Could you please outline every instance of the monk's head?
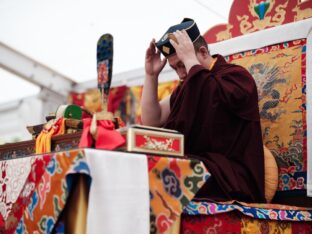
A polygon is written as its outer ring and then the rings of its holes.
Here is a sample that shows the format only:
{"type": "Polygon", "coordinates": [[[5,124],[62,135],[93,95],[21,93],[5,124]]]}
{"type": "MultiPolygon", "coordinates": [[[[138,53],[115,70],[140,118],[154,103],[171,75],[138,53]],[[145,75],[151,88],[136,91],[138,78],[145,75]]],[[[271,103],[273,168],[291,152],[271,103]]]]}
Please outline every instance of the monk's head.
{"type": "MultiPolygon", "coordinates": [[[[205,66],[203,67],[208,67],[211,58],[209,53],[208,46],[205,40],[202,36],[199,36],[196,41],[193,42],[197,58],[201,65],[205,66]]],[[[181,80],[185,79],[187,75],[187,72],[185,66],[175,53],[173,53],[167,57],[169,64],[176,72],[181,80]]]]}
{"type": "Polygon", "coordinates": [[[176,40],[173,34],[175,32],[178,30],[185,30],[193,43],[198,61],[205,67],[209,67],[210,58],[207,44],[204,38],[200,34],[200,32],[195,21],[189,18],[184,18],[182,22],[176,25],[171,26],[165,33],[157,43],[156,41],[156,45],[158,49],[168,60],[169,64],[177,73],[180,79],[185,79],[187,75],[185,67],[183,63],[179,59],[176,54],[174,47],[170,44],[170,39],[176,40]]]}

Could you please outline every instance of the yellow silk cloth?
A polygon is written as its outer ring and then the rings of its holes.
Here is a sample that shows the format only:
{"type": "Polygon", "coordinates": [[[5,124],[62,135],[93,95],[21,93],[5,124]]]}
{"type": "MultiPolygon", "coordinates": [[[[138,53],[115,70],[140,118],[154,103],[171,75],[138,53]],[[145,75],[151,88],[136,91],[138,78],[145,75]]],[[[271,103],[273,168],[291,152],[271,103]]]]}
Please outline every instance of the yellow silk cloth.
{"type": "MultiPolygon", "coordinates": [[[[239,233],[265,233],[272,234],[279,233],[288,234],[292,234],[292,222],[284,222],[272,220],[265,220],[255,219],[251,217],[245,216],[244,215],[241,219],[241,232],[239,233]]],[[[301,232],[304,233],[306,232],[301,232]]]]}
{"type": "Polygon", "coordinates": [[[62,117],[55,122],[46,124],[41,132],[36,139],[35,150],[36,154],[39,154],[51,152],[51,142],[52,136],[60,135],[65,133],[65,119],[62,117]]]}

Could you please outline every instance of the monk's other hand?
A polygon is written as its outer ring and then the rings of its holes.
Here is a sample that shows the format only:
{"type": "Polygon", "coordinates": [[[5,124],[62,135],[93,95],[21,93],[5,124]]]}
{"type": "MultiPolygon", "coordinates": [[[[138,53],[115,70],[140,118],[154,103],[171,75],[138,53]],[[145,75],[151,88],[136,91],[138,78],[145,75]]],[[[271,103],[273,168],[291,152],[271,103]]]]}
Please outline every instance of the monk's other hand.
{"type": "Polygon", "coordinates": [[[161,52],[157,50],[155,44],[155,39],[153,39],[150,43],[150,44],[146,51],[145,62],[145,71],[147,76],[155,77],[155,78],[159,76],[160,73],[164,67],[167,61],[167,59],[165,58],[161,59],[160,53],[161,52]]]}

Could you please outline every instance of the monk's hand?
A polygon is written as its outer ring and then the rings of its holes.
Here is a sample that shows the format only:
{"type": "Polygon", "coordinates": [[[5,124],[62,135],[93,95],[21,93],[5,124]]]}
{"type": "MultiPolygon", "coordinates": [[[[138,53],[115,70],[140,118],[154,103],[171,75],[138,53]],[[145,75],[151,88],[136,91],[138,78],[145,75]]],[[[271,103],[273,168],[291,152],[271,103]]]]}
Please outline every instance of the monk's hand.
{"type": "Polygon", "coordinates": [[[170,42],[175,49],[178,57],[184,64],[186,68],[187,72],[189,72],[190,68],[196,64],[200,64],[197,58],[194,47],[193,43],[185,30],[180,31],[178,30],[172,34],[174,35],[174,36],[176,40],[170,39],[170,42]]]}
{"type": "Polygon", "coordinates": [[[157,78],[164,67],[167,61],[167,59],[165,58],[161,59],[160,55],[160,51],[156,51],[155,40],[154,38],[150,43],[150,44],[147,50],[146,49],[145,64],[145,71],[147,76],[151,76],[152,77],[157,78]]]}

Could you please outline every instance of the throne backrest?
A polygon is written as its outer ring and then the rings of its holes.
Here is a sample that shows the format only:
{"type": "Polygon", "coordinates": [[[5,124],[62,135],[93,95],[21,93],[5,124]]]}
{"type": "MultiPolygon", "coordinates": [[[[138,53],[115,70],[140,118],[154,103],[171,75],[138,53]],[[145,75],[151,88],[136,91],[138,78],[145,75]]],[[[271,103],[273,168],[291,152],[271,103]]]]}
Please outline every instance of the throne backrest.
{"type": "Polygon", "coordinates": [[[278,191],[301,189],[305,189],[307,168],[306,133],[307,129],[306,124],[306,81],[305,77],[306,59],[306,39],[301,39],[263,47],[261,48],[227,56],[227,61],[244,66],[253,76],[257,85],[259,100],[259,107],[264,145],[271,151],[275,158],[279,169],[279,176],[278,191]]]}

